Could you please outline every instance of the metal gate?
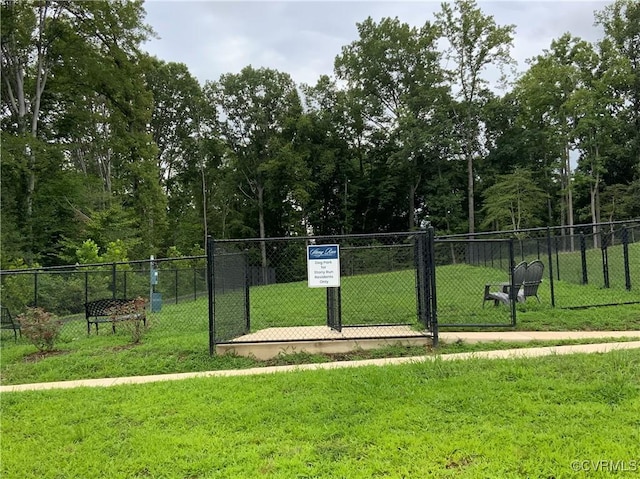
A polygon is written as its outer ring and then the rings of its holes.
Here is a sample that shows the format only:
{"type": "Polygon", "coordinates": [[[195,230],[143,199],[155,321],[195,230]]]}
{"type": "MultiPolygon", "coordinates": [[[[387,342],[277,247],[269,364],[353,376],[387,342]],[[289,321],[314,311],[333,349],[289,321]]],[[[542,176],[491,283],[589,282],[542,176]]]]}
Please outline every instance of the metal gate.
{"type": "Polygon", "coordinates": [[[421,232],[314,237],[225,240],[209,240],[207,246],[210,296],[209,305],[210,353],[214,351],[216,344],[262,341],[266,342],[299,341],[303,334],[312,334],[314,340],[337,338],[341,334],[350,339],[388,339],[427,336],[437,343],[437,317],[435,307],[435,273],[426,266],[432,252],[433,232],[421,232]],[[340,253],[340,283],[338,287],[308,287],[307,245],[338,245],[340,253]],[[289,337],[280,336],[285,329],[289,337]]]}
{"type": "Polygon", "coordinates": [[[428,240],[427,275],[431,282],[426,291],[431,292],[432,310],[438,316],[438,327],[469,328],[511,327],[516,325],[516,295],[506,305],[490,302],[491,307],[486,307],[484,298],[488,292],[514,291],[512,281],[515,264],[513,239],[435,238],[431,232],[428,240]],[[438,284],[438,294],[436,298],[436,277],[438,284]]]}

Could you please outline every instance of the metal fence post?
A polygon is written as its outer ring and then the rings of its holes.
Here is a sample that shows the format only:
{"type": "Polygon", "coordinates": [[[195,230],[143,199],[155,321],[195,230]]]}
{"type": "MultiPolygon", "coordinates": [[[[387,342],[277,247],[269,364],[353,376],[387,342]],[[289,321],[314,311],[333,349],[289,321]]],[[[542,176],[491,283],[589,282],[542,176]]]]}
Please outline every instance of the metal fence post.
{"type": "Polygon", "coordinates": [[[582,284],[586,285],[588,282],[587,261],[586,258],[586,242],[585,238],[584,233],[580,232],[580,246],[581,254],[582,276],[582,284]]]}
{"type": "Polygon", "coordinates": [[[327,326],[338,332],[342,331],[340,287],[330,287],[326,289],[326,304],[327,326]]]}
{"type": "Polygon", "coordinates": [[[251,325],[250,306],[250,283],[249,266],[248,251],[245,251],[244,258],[244,285],[245,307],[244,311],[245,317],[245,334],[250,332],[251,325]]]}
{"type": "Polygon", "coordinates": [[[551,237],[551,231],[549,227],[547,227],[547,249],[549,268],[550,290],[552,307],[555,307],[555,298],[554,286],[553,263],[553,257],[551,237]]]}
{"type": "Polygon", "coordinates": [[[208,299],[208,311],[209,333],[209,353],[212,357],[215,352],[215,326],[214,313],[215,301],[214,296],[215,292],[214,275],[214,241],[212,237],[208,235],[206,247],[207,255],[207,277],[208,299]]]}
{"type": "Polygon", "coordinates": [[[607,233],[603,233],[601,241],[602,241],[601,254],[602,252],[602,268],[603,274],[604,288],[610,288],[609,268],[608,255],[608,251],[609,237],[607,233]]]}
{"type": "Polygon", "coordinates": [[[433,226],[430,226],[428,230],[428,268],[430,279],[429,284],[430,290],[429,295],[431,300],[429,309],[430,311],[430,322],[432,337],[433,337],[432,341],[434,347],[438,345],[438,330],[437,307],[436,267],[435,254],[435,232],[433,226]]]}
{"type": "Polygon", "coordinates": [[[624,258],[625,284],[626,290],[630,291],[631,289],[630,264],[629,261],[629,250],[628,246],[629,242],[628,233],[626,226],[624,226],[622,230],[623,257],[624,258]]]}
{"type": "Polygon", "coordinates": [[[511,312],[511,326],[516,326],[516,303],[518,292],[515,287],[515,279],[514,275],[515,263],[515,255],[513,238],[510,238],[509,243],[509,260],[510,264],[509,273],[509,281],[510,285],[509,290],[509,301],[511,312]]]}
{"type": "Polygon", "coordinates": [[[414,259],[416,271],[416,305],[418,322],[427,330],[429,329],[429,316],[427,304],[428,292],[428,286],[429,281],[427,275],[427,253],[426,249],[427,243],[427,236],[426,232],[420,232],[416,234],[414,250],[414,259]]]}

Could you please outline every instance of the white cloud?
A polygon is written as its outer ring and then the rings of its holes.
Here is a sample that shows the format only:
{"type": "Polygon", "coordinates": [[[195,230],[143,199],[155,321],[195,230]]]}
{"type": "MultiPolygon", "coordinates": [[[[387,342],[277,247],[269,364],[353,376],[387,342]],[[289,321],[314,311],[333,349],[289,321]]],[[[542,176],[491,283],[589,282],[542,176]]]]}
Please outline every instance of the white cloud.
{"type": "MultiPolygon", "coordinates": [[[[349,2],[299,1],[176,1],[151,0],[144,3],[148,14],[146,20],[161,37],[146,44],[147,51],[163,60],[185,63],[202,84],[207,80],[217,80],[222,73],[238,73],[245,65],[270,67],[290,74],[296,82],[313,84],[321,74],[333,74],[333,62],[342,47],[357,39],[356,24],[370,16],[377,21],[384,17],[395,17],[414,26],[434,20],[433,12],[439,10],[441,3],[428,1],[353,1],[349,2]]],[[[518,62],[521,71],[526,68],[525,60],[539,54],[566,31],[591,41],[600,37],[600,30],[593,26],[593,10],[600,10],[609,2],[571,1],[495,1],[478,3],[484,14],[493,15],[498,25],[516,24],[516,34],[512,53],[518,62]]]]}

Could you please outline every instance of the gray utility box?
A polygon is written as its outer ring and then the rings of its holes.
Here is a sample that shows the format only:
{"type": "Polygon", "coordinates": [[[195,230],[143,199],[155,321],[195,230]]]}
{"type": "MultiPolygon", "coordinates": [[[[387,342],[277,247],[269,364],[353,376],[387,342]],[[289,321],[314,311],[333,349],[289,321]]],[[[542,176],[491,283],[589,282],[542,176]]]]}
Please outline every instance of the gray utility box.
{"type": "Polygon", "coordinates": [[[163,294],[154,292],[153,294],[152,292],[151,305],[151,312],[160,312],[162,307],[162,295],[163,294]]]}

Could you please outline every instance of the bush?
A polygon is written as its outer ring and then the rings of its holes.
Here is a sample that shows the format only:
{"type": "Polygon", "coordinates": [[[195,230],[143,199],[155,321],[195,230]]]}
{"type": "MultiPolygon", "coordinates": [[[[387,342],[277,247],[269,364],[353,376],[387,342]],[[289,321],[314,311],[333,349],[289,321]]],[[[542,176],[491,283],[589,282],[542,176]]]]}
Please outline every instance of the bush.
{"type": "Polygon", "coordinates": [[[53,351],[54,344],[60,333],[62,326],[62,322],[53,314],[39,307],[34,308],[28,307],[25,312],[17,316],[17,320],[19,321],[22,333],[29,341],[37,347],[40,352],[53,351]]]}
{"type": "Polygon", "coordinates": [[[147,329],[147,324],[141,320],[145,315],[145,309],[146,301],[143,297],[138,297],[126,303],[113,308],[111,312],[111,321],[118,321],[118,325],[122,325],[131,335],[131,339],[134,344],[140,343],[147,329]],[[123,317],[127,319],[118,319],[123,317]]]}

